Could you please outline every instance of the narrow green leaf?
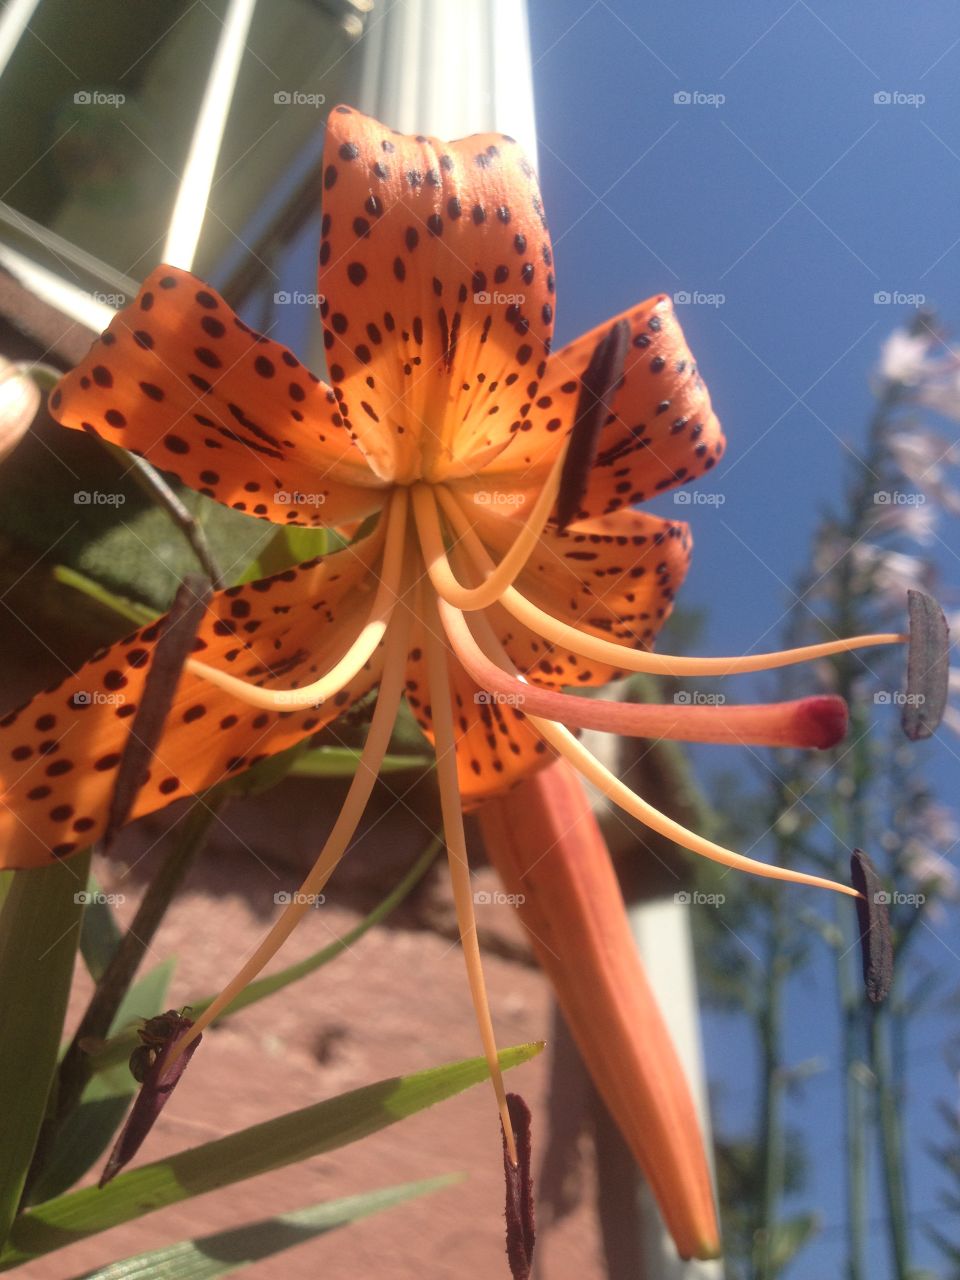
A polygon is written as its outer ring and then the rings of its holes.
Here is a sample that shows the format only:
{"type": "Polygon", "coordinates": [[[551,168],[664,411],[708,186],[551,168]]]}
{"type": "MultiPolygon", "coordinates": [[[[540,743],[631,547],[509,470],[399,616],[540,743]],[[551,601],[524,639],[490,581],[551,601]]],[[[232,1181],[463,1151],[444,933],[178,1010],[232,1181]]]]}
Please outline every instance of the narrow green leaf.
{"type": "MultiPolygon", "coordinates": [[[[140,1086],[130,1072],[127,1061],[128,1053],[110,1069],[94,1075],[85,1089],[79,1106],[65,1122],[41,1175],[31,1189],[31,1203],[43,1202],[67,1191],[104,1155],[140,1086]]],[[[111,1031],[115,1032],[125,1028],[134,1020],[151,1017],[166,1009],[166,994],[176,962],[171,957],[147,973],[129,989],[113,1021],[111,1031]]],[[[132,1040],[131,1049],[139,1042],[135,1029],[131,1029],[132,1040]]]]}
{"type": "Polygon", "coordinates": [[[276,528],[269,540],[259,551],[258,555],[249,564],[238,581],[244,583],[264,578],[327,553],[331,548],[331,542],[342,546],[342,540],[323,528],[317,529],[298,526],[284,526],[276,528]]]}
{"type": "Polygon", "coordinates": [[[115,920],[109,896],[103,893],[95,876],[91,872],[87,884],[87,900],[82,917],[80,936],[80,950],[89,973],[94,982],[99,982],[120,942],[121,932],[115,920]]]}
{"type": "MultiPolygon", "coordinates": [[[[407,1076],[388,1079],[280,1117],[154,1163],[122,1173],[103,1189],[86,1188],[44,1203],[18,1217],[0,1259],[0,1270],[5,1270],[155,1210],[352,1143],[450,1097],[489,1077],[485,1059],[474,1058],[407,1076]]],[[[501,1051],[498,1057],[503,1071],[526,1062],[542,1051],[543,1043],[532,1043],[501,1051]]]]}
{"type": "Polygon", "coordinates": [[[69,861],[14,873],[0,916],[0,1151],[0,1240],[5,1240],[17,1210],[45,1112],[56,1063],[79,938],[83,891],[87,881],[90,855],[88,851],[69,861]]]}
{"type": "MultiPolygon", "coordinates": [[[[321,747],[308,752],[299,758],[289,771],[292,777],[339,778],[351,777],[355,774],[361,754],[359,749],[336,747],[321,747]]],[[[390,754],[385,756],[379,770],[381,775],[417,769],[425,770],[434,766],[434,756],[425,754],[390,754]]]]}
{"type": "Polygon", "coordinates": [[[120,596],[83,574],[65,565],[56,565],[53,570],[54,579],[92,599],[113,613],[135,626],[147,624],[157,617],[156,611],[128,598],[120,596]]]}
{"type": "Polygon", "coordinates": [[[337,1228],[463,1181],[463,1175],[452,1174],[401,1185],[317,1205],[132,1257],[85,1274],[76,1280],[217,1280],[337,1228]]]}

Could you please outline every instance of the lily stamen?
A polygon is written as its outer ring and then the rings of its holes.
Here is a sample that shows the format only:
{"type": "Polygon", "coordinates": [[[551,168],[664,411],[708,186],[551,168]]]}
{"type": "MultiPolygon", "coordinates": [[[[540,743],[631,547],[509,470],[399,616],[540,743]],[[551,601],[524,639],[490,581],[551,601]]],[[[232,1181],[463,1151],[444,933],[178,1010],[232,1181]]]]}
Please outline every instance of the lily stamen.
{"type": "Polygon", "coordinates": [[[406,607],[402,605],[396,610],[385,640],[384,665],[378,696],[359,761],[341,810],[320,854],[292,900],[243,966],[173,1047],[169,1061],[173,1063],[193,1040],[230,1005],[249,983],[255,979],[292,933],[326,883],[346,851],[361,820],[389,746],[404,688],[405,666],[412,619],[406,607]]]}
{"type": "Polygon", "coordinates": [[[408,509],[408,490],[398,486],[391,494],[381,570],[378,576],[378,587],[368,620],[342,657],[320,678],[306,686],[288,689],[265,688],[197,660],[188,660],[187,669],[234,696],[245,704],[265,710],[284,711],[303,709],[323,703],[352,681],[371,658],[382,641],[399,598],[408,509]]]}
{"type": "MultiPolygon", "coordinates": [[[[618,806],[649,828],[680,846],[722,865],[768,878],[830,889],[855,898],[861,896],[856,889],[829,879],[761,862],[723,847],[684,827],[646,802],[610,772],[561,724],[527,713],[527,721],[553,750],[566,758],[581,775],[618,806]]],[[[516,674],[516,670],[484,615],[480,612],[473,620],[483,649],[516,674]]]]}
{"type": "MultiPolygon", "coordinates": [[[[843,638],[785,650],[725,657],[680,656],[632,649],[582,631],[543,611],[510,585],[496,601],[520,622],[552,643],[588,659],[637,673],[675,677],[707,677],[762,672],[861,649],[907,643],[910,637],[904,633],[879,633],[843,638]]],[[[459,540],[481,573],[490,573],[493,563],[468,514],[455,497],[441,486],[437,486],[437,497],[459,540]]],[[[458,602],[441,591],[455,606],[458,602]]]]}

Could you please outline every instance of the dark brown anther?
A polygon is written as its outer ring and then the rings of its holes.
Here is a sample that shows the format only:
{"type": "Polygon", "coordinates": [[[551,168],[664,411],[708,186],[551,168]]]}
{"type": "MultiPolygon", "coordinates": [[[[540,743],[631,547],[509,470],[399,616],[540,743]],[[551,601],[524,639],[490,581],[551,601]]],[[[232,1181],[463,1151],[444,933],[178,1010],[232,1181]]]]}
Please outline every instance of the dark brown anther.
{"type": "Polygon", "coordinates": [[[880,1004],[889,993],[893,978],[893,950],[891,929],[887,907],[890,896],[884,889],[873,863],[865,853],[857,849],[851,855],[851,884],[863,896],[856,899],[865,988],[868,997],[873,1004],[880,1004]]]}
{"type": "Polygon", "coordinates": [[[142,1043],[131,1057],[131,1070],[136,1078],[142,1080],[142,1087],[111,1152],[98,1184],[101,1189],[123,1169],[139,1150],[184,1072],[203,1036],[199,1036],[183,1051],[167,1072],[166,1063],[173,1045],[194,1023],[174,1009],[147,1021],[139,1033],[142,1043]]]}
{"type": "Polygon", "coordinates": [[[556,522],[561,532],[577,517],[588,486],[589,475],[596,456],[601,431],[607,421],[617,389],[623,376],[625,360],[629,348],[630,330],[627,321],[617,321],[597,345],[582,376],[574,424],[562,472],[557,501],[556,522]]]}
{"type": "Polygon", "coordinates": [[[503,1144],[506,1191],[506,1242],[507,1254],[513,1280],[530,1280],[535,1236],[532,1176],[531,1113],[521,1096],[511,1093],[506,1096],[517,1150],[518,1163],[514,1166],[509,1156],[505,1134],[503,1144]]]}
{"type": "Polygon", "coordinates": [[[145,681],[142,699],[133,719],[118,768],[103,843],[108,846],[116,832],[127,821],[152,759],[154,747],[159,739],[185,663],[191,652],[196,635],[211,596],[211,588],[207,579],[199,575],[188,575],[180,586],[161,631],[145,681]]]}
{"type": "Polygon", "coordinates": [[[910,634],[908,650],[907,685],[901,720],[904,733],[911,740],[928,739],[939,725],[947,702],[949,671],[949,630],[941,606],[931,596],[916,590],[908,590],[908,602],[910,634]]]}

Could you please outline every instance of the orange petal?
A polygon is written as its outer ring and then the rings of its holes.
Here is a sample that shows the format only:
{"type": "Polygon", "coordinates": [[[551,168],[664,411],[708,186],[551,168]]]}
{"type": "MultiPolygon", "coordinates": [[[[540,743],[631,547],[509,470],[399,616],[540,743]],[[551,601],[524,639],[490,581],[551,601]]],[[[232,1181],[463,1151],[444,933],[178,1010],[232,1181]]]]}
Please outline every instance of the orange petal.
{"type": "MultiPolygon", "coordinates": [[[[636,647],[649,648],[672,609],[674,597],[686,574],[693,547],[688,525],[631,510],[581,523],[561,534],[549,525],[516,584],[519,591],[545,611],[588,633],[636,647]]],[[[546,687],[603,685],[620,673],[613,668],[558,649],[497,607],[487,612],[510,656],[522,672],[546,687]]],[[[492,507],[472,506],[478,532],[498,561],[516,534],[509,520],[498,519],[492,507]]]]}
{"type": "MultiPolygon", "coordinates": [[[[455,728],[459,786],[463,805],[468,810],[480,801],[509,789],[521,779],[554,759],[554,753],[526,723],[526,718],[517,706],[493,697],[474,682],[451,654],[448,659],[455,728]]],[[[434,739],[422,634],[415,629],[407,676],[407,700],[420,726],[430,741],[434,739]]]]}
{"type": "Polygon", "coordinates": [[[532,413],[533,427],[487,468],[491,480],[499,474],[529,488],[549,462],[556,447],[556,434],[570,429],[577,401],[579,379],[600,339],[618,319],[625,319],[631,328],[631,344],[626,361],[624,379],[614,401],[613,412],[601,434],[598,451],[580,514],[582,519],[615,511],[624,506],[637,504],[695,478],[712,469],[724,451],[725,439],[669,298],[659,294],[581,336],[552,356],[532,413]]]}
{"type": "MultiPolygon", "coordinates": [[[[73,675],[0,721],[0,867],[43,865],[86,847],[102,834],[116,770],[161,626],[155,622],[103,651],[73,675]]],[[[216,593],[197,636],[197,657],[251,681],[280,689],[305,684],[341,656],[369,613],[376,582],[371,571],[382,541],[375,536],[356,546],[268,578],[216,593]]],[[[131,817],[138,817],[236,775],[271,754],[284,750],[331,721],[379,681],[379,657],[327,705],[305,711],[272,713],[249,707],[186,670],[182,676],[146,782],[138,797],[131,817]]]]}
{"type": "Polygon", "coordinates": [[[87,430],[145,457],[161,469],[232,508],[283,524],[326,525],[363,518],[383,505],[378,483],[344,427],[331,390],[315,378],[287,349],[250,330],[209,286],[183,271],[161,265],[149,276],[136,300],[118,314],[78,367],[68,374],[49,398],[51,414],[66,427],[87,430]]]}
{"type": "Polygon", "coordinates": [[[487,852],[509,892],[520,897],[519,912],[540,962],[552,982],[565,1017],[598,1090],[650,1183],[681,1257],[716,1257],[719,1239],[709,1168],[695,1109],[683,1069],[637,955],[608,851],[579,780],[562,760],[525,781],[512,792],[485,805],[479,815],[487,852]]]}
{"type": "Polygon", "coordinates": [[[324,161],[324,203],[319,286],[329,303],[325,318],[329,375],[344,402],[343,414],[362,438],[372,424],[392,442],[392,475],[404,482],[422,475],[431,479],[469,470],[500,449],[526,421],[552,336],[554,285],[551,250],[535,175],[515,142],[500,134],[480,134],[449,144],[434,138],[403,136],[349,108],[337,106],[328,119],[324,161]]]}

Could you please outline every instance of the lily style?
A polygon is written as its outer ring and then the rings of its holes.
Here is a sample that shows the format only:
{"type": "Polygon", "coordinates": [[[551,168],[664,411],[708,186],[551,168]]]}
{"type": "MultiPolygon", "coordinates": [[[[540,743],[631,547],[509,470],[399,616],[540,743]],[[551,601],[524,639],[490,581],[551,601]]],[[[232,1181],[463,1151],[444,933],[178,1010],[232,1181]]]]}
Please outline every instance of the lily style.
{"type": "MultiPolygon", "coordinates": [[[[553,354],[551,347],[556,299],[552,251],[536,177],[513,139],[489,133],[450,143],[399,134],[343,105],[330,114],[325,145],[319,282],[330,385],[323,383],[288,350],[247,327],[212,288],[182,270],[159,266],[49,399],[57,421],[125,448],[230,508],[285,525],[329,526],[353,537],[343,548],[281,573],[214,593],[131,816],[135,818],[204,790],[311,735],[379,687],[360,762],[335,826],[301,889],[248,961],[174,1047],[180,1054],[274,956],[349,847],[371,792],[403,697],[435,746],[446,845],[470,989],[512,1159],[513,1139],[481,970],[463,820],[463,811],[500,796],[558,758],[635,818],[693,852],[740,870],[857,895],[849,886],[753,860],[684,829],[622,783],[578,741],[578,727],[653,738],[789,747],[828,747],[843,735],[847,715],[842,699],[814,697],[768,706],[631,705],[575,694],[630,671],[684,677],[753,672],[907,638],[899,633],[845,638],[786,652],[705,659],[650,652],[684,577],[692,548],[688,525],[636,511],[636,505],[709,472],[724,451],[722,432],[667,296],[652,297],[553,354]]],[[[77,673],[0,721],[0,857],[6,867],[38,867],[80,851],[103,833],[116,772],[163,626],[162,618],[95,656],[77,673]],[[92,688],[123,693],[123,702],[77,697],[92,688]]],[[[702,1217],[688,1251],[716,1248],[702,1217]]]]}

